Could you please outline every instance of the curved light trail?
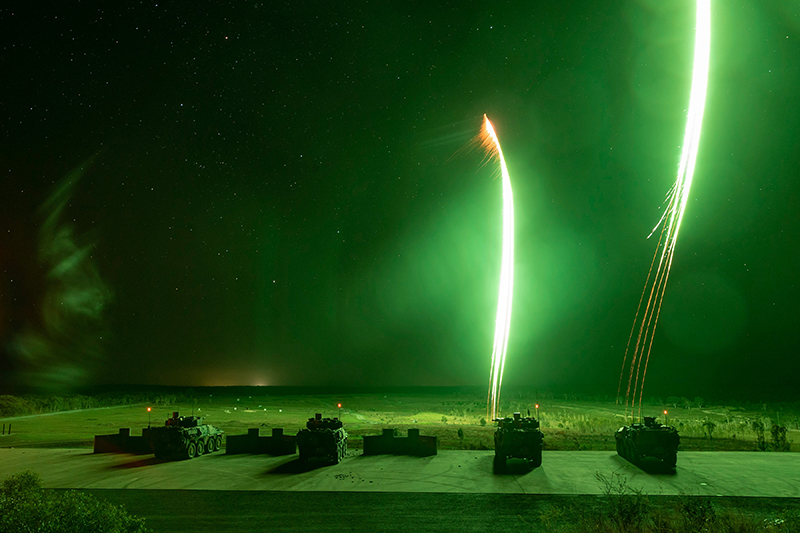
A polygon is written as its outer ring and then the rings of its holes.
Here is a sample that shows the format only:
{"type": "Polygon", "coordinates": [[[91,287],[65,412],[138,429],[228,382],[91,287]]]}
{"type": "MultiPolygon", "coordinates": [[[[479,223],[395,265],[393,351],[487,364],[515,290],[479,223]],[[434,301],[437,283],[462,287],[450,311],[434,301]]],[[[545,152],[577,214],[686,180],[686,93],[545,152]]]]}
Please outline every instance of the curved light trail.
{"type": "Polygon", "coordinates": [[[503,230],[501,271],[495,332],[490,375],[490,387],[488,397],[487,414],[490,421],[496,418],[499,405],[499,397],[506,355],[511,315],[513,286],[514,254],[514,213],[513,198],[509,175],[500,144],[494,129],[488,118],[484,114],[484,124],[480,134],[481,143],[491,158],[495,158],[499,161],[502,178],[503,202],[503,230]]]}
{"type": "Polygon", "coordinates": [[[624,356],[617,395],[619,400],[629,351],[632,347],[625,403],[626,411],[630,403],[632,417],[637,401],[640,418],[643,388],[656,327],[672,263],[678,235],[687,204],[696,161],[707,90],[710,49],[710,0],[698,0],[697,5],[694,62],[691,93],[682,153],[676,180],[669,196],[668,206],[660,222],[661,230],[658,243],[642,294],[624,356]]]}

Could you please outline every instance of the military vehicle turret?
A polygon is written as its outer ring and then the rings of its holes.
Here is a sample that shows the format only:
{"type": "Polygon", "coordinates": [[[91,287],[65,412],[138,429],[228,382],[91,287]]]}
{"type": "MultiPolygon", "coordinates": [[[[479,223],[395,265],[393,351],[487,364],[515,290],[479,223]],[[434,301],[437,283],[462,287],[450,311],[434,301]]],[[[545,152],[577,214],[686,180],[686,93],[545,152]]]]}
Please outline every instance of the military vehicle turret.
{"type": "Polygon", "coordinates": [[[214,426],[202,423],[203,418],[191,416],[181,417],[178,412],[174,412],[172,418],[168,419],[163,427],[157,427],[150,429],[151,446],[156,457],[160,459],[188,459],[219,450],[222,445],[222,439],[224,432],[214,426]]]}
{"type": "Polygon", "coordinates": [[[296,441],[299,451],[299,458],[302,463],[311,460],[316,460],[336,464],[345,457],[347,449],[347,433],[341,421],[337,418],[322,418],[321,414],[317,413],[314,418],[309,418],[306,424],[306,428],[299,431],[296,436],[296,441]]]}
{"type": "Polygon", "coordinates": [[[656,417],[644,417],[644,423],[634,423],[629,426],[623,426],[616,431],[615,436],[617,453],[624,458],[637,466],[641,466],[645,463],[667,469],[674,469],[677,462],[677,454],[680,438],[675,427],[662,424],[656,421],[656,417]]]}
{"type": "Polygon", "coordinates": [[[520,412],[515,412],[512,417],[494,419],[499,424],[494,435],[495,446],[494,469],[495,473],[505,472],[508,458],[517,458],[524,459],[530,467],[536,468],[542,464],[542,451],[544,435],[541,431],[539,421],[531,417],[521,417],[520,412]]]}

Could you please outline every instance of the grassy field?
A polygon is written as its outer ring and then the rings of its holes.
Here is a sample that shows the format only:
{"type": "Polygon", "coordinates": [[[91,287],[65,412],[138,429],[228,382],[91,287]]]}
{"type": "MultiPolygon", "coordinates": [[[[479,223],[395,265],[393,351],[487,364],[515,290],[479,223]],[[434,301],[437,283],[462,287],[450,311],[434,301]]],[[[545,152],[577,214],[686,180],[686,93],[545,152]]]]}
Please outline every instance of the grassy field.
{"type": "MultiPolygon", "coordinates": [[[[406,393],[323,395],[273,395],[235,396],[203,394],[201,389],[191,399],[180,402],[169,396],[162,396],[157,403],[130,405],[0,419],[4,429],[0,439],[0,447],[69,447],[92,446],[94,435],[116,433],[119,427],[130,427],[135,436],[148,424],[147,406],[151,406],[149,424],[161,426],[173,411],[205,417],[205,421],[222,429],[229,435],[243,434],[250,428],[262,428],[262,435],[268,435],[273,427],[281,427],[289,435],[304,427],[305,420],[318,412],[327,417],[339,416],[338,402],[342,404],[341,415],[350,436],[347,446],[357,449],[361,447],[361,436],[379,434],[383,428],[396,428],[403,436],[409,427],[418,427],[423,435],[437,435],[440,449],[493,449],[494,423],[486,421],[485,399],[482,395],[459,392],[431,394],[406,393]]],[[[654,404],[643,408],[643,415],[660,415],[659,420],[664,421],[663,409],[669,410],[668,422],[680,430],[682,450],[753,450],[774,448],[771,430],[773,424],[787,427],[786,438],[790,451],[800,451],[800,412],[785,405],[775,406],[761,405],[759,409],[725,406],[667,405],[654,404]]],[[[623,408],[611,402],[587,401],[568,396],[560,399],[549,397],[540,400],[538,414],[545,437],[545,448],[551,450],[614,450],[614,430],[627,423],[623,408]]],[[[508,414],[517,411],[537,415],[533,394],[513,393],[501,406],[501,412],[508,414]]]]}

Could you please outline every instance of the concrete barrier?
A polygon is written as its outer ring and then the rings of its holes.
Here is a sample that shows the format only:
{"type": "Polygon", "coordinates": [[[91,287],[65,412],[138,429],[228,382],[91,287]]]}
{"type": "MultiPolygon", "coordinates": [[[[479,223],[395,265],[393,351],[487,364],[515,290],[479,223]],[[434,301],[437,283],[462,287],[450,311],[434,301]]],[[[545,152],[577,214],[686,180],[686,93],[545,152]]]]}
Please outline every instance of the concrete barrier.
{"type": "Polygon", "coordinates": [[[260,428],[249,428],[247,434],[243,435],[232,435],[226,436],[226,454],[241,454],[245,453],[254,454],[287,455],[296,453],[296,446],[295,435],[283,435],[283,428],[272,428],[272,436],[260,436],[260,428]]]}
{"type": "Polygon", "coordinates": [[[384,429],[382,435],[374,436],[363,436],[363,455],[369,455],[389,454],[400,455],[429,456],[437,454],[438,448],[438,441],[436,436],[420,436],[418,428],[410,428],[408,431],[408,437],[398,437],[394,435],[395,429],[384,429]]]}
{"type": "Polygon", "coordinates": [[[149,428],[143,428],[141,436],[132,436],[130,428],[120,428],[118,434],[106,435],[96,435],[94,438],[94,453],[121,453],[144,454],[152,453],[150,441],[149,428]]]}

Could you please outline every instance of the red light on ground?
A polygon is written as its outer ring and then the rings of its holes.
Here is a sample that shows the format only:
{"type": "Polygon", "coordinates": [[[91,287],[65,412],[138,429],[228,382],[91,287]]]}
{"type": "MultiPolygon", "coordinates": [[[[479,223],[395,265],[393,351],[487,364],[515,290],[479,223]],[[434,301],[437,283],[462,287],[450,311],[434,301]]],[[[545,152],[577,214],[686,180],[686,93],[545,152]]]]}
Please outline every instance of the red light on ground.
{"type": "Polygon", "coordinates": [[[341,408],[342,406],[342,405],[340,402],[338,405],[338,408],[341,408]]]}
{"type": "Polygon", "coordinates": [[[667,415],[668,414],[667,410],[664,410],[664,414],[667,415]]]}
{"type": "Polygon", "coordinates": [[[151,411],[151,407],[148,407],[147,410],[149,413],[151,411]]]}
{"type": "Polygon", "coordinates": [[[537,410],[539,408],[539,404],[536,404],[535,407],[537,410]]]}

